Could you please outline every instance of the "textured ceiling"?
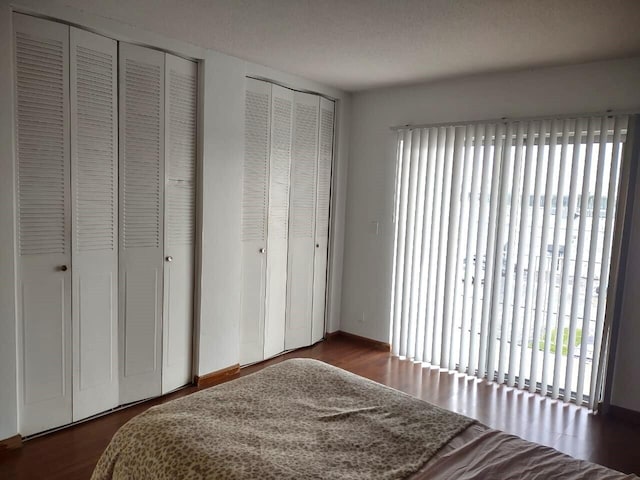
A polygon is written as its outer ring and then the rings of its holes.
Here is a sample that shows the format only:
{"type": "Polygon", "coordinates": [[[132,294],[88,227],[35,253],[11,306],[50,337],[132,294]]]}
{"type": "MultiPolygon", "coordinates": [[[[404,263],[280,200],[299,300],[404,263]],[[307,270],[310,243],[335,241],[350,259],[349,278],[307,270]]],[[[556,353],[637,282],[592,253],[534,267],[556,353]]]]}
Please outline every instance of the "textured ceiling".
{"type": "Polygon", "coordinates": [[[213,49],[349,91],[485,72],[584,62],[640,54],[640,0],[181,0],[62,0],[66,5],[204,47],[213,49]]]}

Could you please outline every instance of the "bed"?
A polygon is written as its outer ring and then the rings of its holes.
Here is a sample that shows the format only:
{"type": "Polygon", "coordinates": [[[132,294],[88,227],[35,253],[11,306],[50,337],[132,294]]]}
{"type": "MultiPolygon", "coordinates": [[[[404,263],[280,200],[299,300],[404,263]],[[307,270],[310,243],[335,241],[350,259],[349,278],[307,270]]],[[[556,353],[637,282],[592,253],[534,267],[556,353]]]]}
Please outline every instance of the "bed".
{"type": "Polygon", "coordinates": [[[416,398],[316,360],[292,359],[263,369],[255,373],[152,408],[131,420],[116,433],[95,467],[92,480],[199,479],[302,479],[306,478],[357,479],[476,479],[493,478],[634,479],[638,478],[570,457],[553,450],[484,426],[467,417],[445,410],[416,398]]]}

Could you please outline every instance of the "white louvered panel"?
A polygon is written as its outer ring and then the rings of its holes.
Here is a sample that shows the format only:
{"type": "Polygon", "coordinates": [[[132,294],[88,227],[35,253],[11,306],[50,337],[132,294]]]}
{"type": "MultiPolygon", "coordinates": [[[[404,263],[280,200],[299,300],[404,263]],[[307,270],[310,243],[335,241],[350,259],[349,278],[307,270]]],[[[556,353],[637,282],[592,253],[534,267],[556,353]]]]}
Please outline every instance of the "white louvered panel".
{"type": "Polygon", "coordinates": [[[295,124],[294,147],[295,154],[292,163],[292,184],[290,234],[294,238],[313,238],[314,228],[318,142],[318,105],[296,102],[294,113],[295,124]]]}
{"type": "Polygon", "coordinates": [[[159,66],[132,59],[125,59],[123,73],[126,83],[126,91],[124,99],[126,103],[124,142],[123,230],[124,248],[155,247],[160,246],[161,228],[161,153],[160,144],[162,140],[162,71],[159,66]]]}
{"type": "Polygon", "coordinates": [[[286,306],[289,198],[291,156],[292,152],[292,120],[294,95],[292,91],[276,85],[272,85],[271,140],[269,170],[269,212],[267,238],[267,250],[264,343],[264,357],[267,358],[282,352],[284,348],[286,306]]]}
{"type": "Polygon", "coordinates": [[[263,92],[256,92],[248,89],[246,93],[245,106],[245,153],[243,179],[242,234],[243,241],[263,241],[266,236],[267,186],[267,173],[269,153],[269,107],[270,99],[269,95],[263,92]]]}
{"type": "Polygon", "coordinates": [[[67,253],[66,231],[66,213],[68,201],[65,197],[68,173],[67,142],[68,128],[66,124],[67,110],[68,80],[66,68],[67,45],[61,40],[43,38],[34,32],[16,31],[15,39],[16,59],[16,121],[18,172],[17,195],[18,199],[19,245],[20,255],[67,253]]]}
{"type": "Polygon", "coordinates": [[[322,108],[320,114],[320,128],[319,147],[318,164],[316,222],[316,240],[328,238],[329,230],[329,219],[331,176],[333,149],[334,109],[322,108]]]}
{"type": "Polygon", "coordinates": [[[117,242],[116,215],[116,201],[117,195],[115,154],[116,144],[116,125],[114,121],[114,111],[116,88],[114,80],[115,64],[113,55],[77,45],[75,49],[76,73],[75,79],[77,104],[77,135],[75,144],[77,148],[76,173],[73,186],[75,199],[74,219],[75,223],[74,231],[75,251],[104,250],[114,250],[117,242]]]}
{"type": "Polygon", "coordinates": [[[69,114],[69,27],[53,22],[20,14],[13,14],[13,46],[3,46],[14,50],[14,70],[16,157],[17,244],[19,256],[16,265],[16,293],[20,354],[17,359],[19,367],[18,412],[18,431],[23,435],[30,435],[72,422],[71,303],[71,250],[69,114]]]}
{"type": "Polygon", "coordinates": [[[273,100],[272,130],[270,168],[269,201],[269,217],[268,222],[269,238],[276,238],[287,239],[289,213],[289,184],[290,180],[292,111],[293,101],[278,97],[274,95],[273,100]]]}
{"type": "Polygon", "coordinates": [[[248,78],[246,82],[245,113],[245,153],[243,173],[242,236],[242,282],[240,330],[240,365],[251,363],[264,359],[267,273],[266,275],[267,256],[265,252],[267,245],[267,210],[270,145],[272,87],[271,83],[248,78]]]}
{"type": "Polygon", "coordinates": [[[165,58],[165,214],[166,219],[164,251],[165,259],[173,259],[164,265],[162,332],[162,392],[167,393],[192,381],[192,361],[194,277],[194,256],[196,209],[195,193],[197,142],[197,63],[167,54],[165,58]]]}
{"type": "Polygon", "coordinates": [[[117,345],[118,331],[118,281],[118,156],[117,41],[72,27],[70,33],[71,153],[73,265],[72,271],[73,379],[73,420],[77,421],[114,407],[118,405],[117,345]]]}
{"type": "Polygon", "coordinates": [[[119,212],[120,239],[119,246],[119,341],[120,345],[119,380],[119,402],[126,403],[158,395],[162,393],[162,342],[165,215],[165,53],[120,42],[119,47],[119,177],[119,212]]]}
{"type": "Polygon", "coordinates": [[[335,107],[334,102],[324,98],[320,98],[320,110],[317,185],[315,240],[314,245],[315,249],[313,273],[313,286],[312,329],[311,342],[315,343],[324,337],[325,329],[325,314],[329,229],[331,180],[333,150],[334,112],[335,107]]]}
{"type": "MultiPolygon", "coordinates": [[[[167,224],[167,241],[169,247],[177,245],[190,245],[194,243],[195,225],[195,186],[197,145],[196,144],[197,94],[197,68],[195,64],[185,60],[187,71],[179,71],[175,68],[168,68],[167,103],[167,145],[166,149],[167,159],[166,166],[167,172],[167,206],[166,210],[167,224]]],[[[173,62],[181,62],[178,58],[171,57],[173,62]]]]}
{"type": "Polygon", "coordinates": [[[288,253],[287,298],[285,348],[288,349],[311,345],[312,340],[313,297],[314,293],[315,223],[319,120],[320,98],[316,95],[294,92],[294,103],[293,146],[292,153],[289,232],[288,253]]]}
{"type": "Polygon", "coordinates": [[[190,62],[193,66],[193,72],[185,73],[170,69],[168,73],[168,124],[170,149],[167,153],[169,157],[167,177],[173,180],[194,181],[196,172],[196,130],[197,108],[197,81],[196,76],[197,70],[195,64],[190,62]]]}

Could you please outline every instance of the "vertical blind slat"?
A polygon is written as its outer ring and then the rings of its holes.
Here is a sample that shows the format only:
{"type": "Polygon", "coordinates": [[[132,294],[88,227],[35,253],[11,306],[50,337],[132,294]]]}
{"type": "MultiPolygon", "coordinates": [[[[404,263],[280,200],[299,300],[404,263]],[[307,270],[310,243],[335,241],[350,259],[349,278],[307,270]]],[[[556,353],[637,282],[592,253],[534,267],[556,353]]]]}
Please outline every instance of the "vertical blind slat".
{"type": "Polygon", "coordinates": [[[448,127],[446,130],[446,144],[443,161],[443,174],[442,189],[440,205],[440,223],[438,249],[436,296],[436,314],[435,318],[436,328],[434,332],[433,347],[433,353],[434,359],[438,359],[438,365],[444,365],[443,354],[446,350],[442,347],[448,340],[445,336],[447,332],[443,325],[445,298],[446,294],[444,288],[446,280],[446,256],[448,240],[448,225],[450,205],[451,183],[451,174],[454,155],[455,135],[455,127],[448,127]]]}
{"type": "Polygon", "coordinates": [[[440,145],[440,136],[437,128],[431,128],[429,131],[429,149],[428,153],[429,175],[428,173],[429,182],[427,186],[427,197],[428,203],[427,207],[429,223],[425,238],[425,248],[429,251],[424,262],[426,262],[424,279],[426,300],[424,309],[425,325],[422,360],[428,362],[432,362],[431,348],[432,344],[434,302],[434,267],[435,263],[434,258],[434,237],[437,223],[435,206],[436,193],[437,163],[437,152],[440,145]]]}
{"type": "MultiPolygon", "coordinates": [[[[508,342],[508,331],[513,317],[511,305],[513,301],[513,287],[512,283],[515,271],[516,241],[519,212],[519,200],[522,181],[522,167],[525,124],[520,122],[517,126],[516,142],[513,165],[513,174],[511,184],[512,191],[507,193],[509,204],[508,215],[503,219],[507,224],[508,235],[507,239],[506,262],[504,269],[503,294],[503,302],[501,314],[499,350],[497,378],[499,383],[503,383],[505,378],[508,342]]],[[[493,376],[493,371],[488,372],[493,376]]]]}
{"type": "Polygon", "coordinates": [[[414,147],[419,147],[420,140],[418,130],[413,130],[410,135],[409,154],[408,164],[409,162],[408,175],[408,197],[406,219],[407,217],[407,224],[405,238],[405,249],[404,253],[405,263],[403,279],[402,306],[400,341],[400,356],[406,356],[407,352],[408,327],[411,297],[411,284],[413,261],[413,247],[414,233],[417,178],[418,155],[419,149],[414,147]]]}
{"type": "MultiPolygon", "coordinates": [[[[413,232],[411,278],[409,317],[408,322],[408,332],[414,331],[417,327],[417,316],[420,266],[422,250],[422,234],[423,212],[425,185],[426,163],[422,134],[422,130],[418,129],[414,131],[414,145],[416,142],[418,148],[414,147],[415,154],[414,158],[417,165],[416,179],[417,181],[415,196],[413,232]]],[[[415,341],[411,341],[407,338],[406,356],[414,359],[415,349],[415,341]]]]}
{"type": "MultiPolygon", "coordinates": [[[[602,192],[604,179],[604,173],[606,153],[606,144],[602,145],[602,139],[607,137],[608,131],[608,121],[607,117],[600,118],[600,142],[598,145],[598,159],[596,168],[595,185],[595,190],[591,210],[591,227],[589,243],[587,273],[586,280],[584,301],[582,306],[578,305],[576,308],[583,308],[583,319],[581,327],[582,334],[580,344],[577,381],[575,389],[576,395],[576,404],[582,404],[583,398],[584,383],[587,349],[587,341],[590,335],[590,326],[592,298],[596,261],[602,192]]],[[[588,213],[583,221],[587,222],[588,213]]]]}
{"type": "Polygon", "coordinates": [[[427,232],[429,227],[430,217],[428,210],[428,200],[429,194],[428,186],[430,173],[428,160],[429,150],[429,131],[426,129],[421,129],[421,165],[425,171],[421,178],[423,183],[421,195],[419,199],[419,205],[421,203],[420,226],[415,229],[420,238],[420,246],[415,248],[420,252],[419,261],[414,268],[418,268],[416,276],[417,281],[416,292],[416,332],[413,344],[413,358],[417,361],[422,361],[423,344],[425,323],[424,313],[425,309],[425,304],[426,286],[424,281],[426,260],[428,257],[428,246],[425,240],[428,236],[427,232]]]}
{"type": "MultiPolygon", "coordinates": [[[[583,261],[585,250],[586,227],[587,225],[587,210],[589,199],[589,195],[591,180],[591,162],[593,150],[596,122],[595,118],[590,118],[588,124],[587,140],[583,173],[581,177],[582,187],[580,198],[578,218],[578,228],[576,254],[572,294],[571,298],[570,319],[567,344],[565,377],[563,401],[567,402],[571,400],[574,351],[576,336],[576,329],[578,320],[579,298],[582,289],[583,271],[583,261]]],[[[562,348],[564,349],[564,332],[562,348]]]]}
{"type": "MultiPolygon", "coordinates": [[[[534,185],[534,190],[531,204],[532,208],[531,224],[529,228],[528,236],[529,242],[527,252],[526,282],[524,308],[522,316],[522,328],[519,332],[521,336],[521,341],[519,354],[518,383],[518,388],[525,389],[527,354],[532,312],[533,294],[536,277],[536,253],[538,249],[540,210],[540,201],[543,185],[544,169],[547,165],[545,158],[546,137],[548,129],[548,122],[544,121],[539,124],[538,131],[538,141],[536,149],[536,167],[533,181],[534,185]]],[[[532,353],[535,348],[532,343],[532,353]]]]}
{"type": "MultiPolygon", "coordinates": [[[[500,206],[507,203],[501,201],[501,176],[504,169],[505,159],[506,139],[512,136],[512,124],[508,125],[505,133],[504,125],[500,124],[496,132],[492,177],[488,236],[486,252],[485,289],[483,297],[483,302],[479,351],[478,355],[479,369],[478,375],[481,379],[487,375],[489,361],[494,344],[489,337],[490,330],[495,330],[495,324],[492,320],[498,318],[494,315],[494,304],[497,308],[498,301],[495,297],[495,303],[490,300],[498,289],[494,289],[496,247],[500,228],[500,206]]],[[[493,369],[493,361],[490,368],[493,369]]]]}
{"type": "Polygon", "coordinates": [[[469,362],[469,348],[471,332],[467,333],[471,328],[472,310],[473,306],[472,299],[473,277],[476,261],[473,255],[476,250],[478,219],[479,207],[481,202],[476,200],[480,191],[480,184],[482,177],[482,162],[484,126],[479,125],[473,127],[468,133],[467,145],[464,150],[468,158],[465,173],[465,183],[471,182],[471,186],[463,189],[464,193],[470,187],[469,196],[465,196],[463,211],[468,211],[466,235],[459,243],[464,246],[466,242],[464,261],[464,278],[461,311],[461,331],[459,348],[458,369],[459,373],[466,373],[469,362]],[[471,156],[473,157],[472,164],[470,164],[471,156]]]}
{"type": "Polygon", "coordinates": [[[441,365],[451,369],[451,341],[455,329],[454,298],[457,290],[456,285],[457,272],[459,267],[458,243],[459,233],[460,200],[462,185],[462,170],[464,149],[463,148],[465,138],[461,128],[456,128],[452,163],[450,195],[450,210],[447,218],[448,224],[447,231],[449,232],[445,257],[448,265],[446,269],[444,291],[445,298],[443,317],[442,352],[441,365]]]}
{"type": "MultiPolygon", "coordinates": [[[[520,210],[519,229],[516,225],[513,229],[519,231],[518,235],[516,269],[511,328],[509,358],[506,369],[508,373],[507,385],[511,387],[515,385],[515,374],[518,369],[516,363],[519,358],[517,347],[518,334],[520,331],[522,313],[521,306],[521,300],[523,284],[526,233],[528,228],[529,209],[528,208],[531,191],[531,187],[533,163],[533,152],[535,140],[536,126],[534,122],[530,122],[528,128],[527,134],[526,151],[522,189],[522,194],[518,196],[521,202],[520,210]]],[[[506,304],[507,309],[510,305],[506,304]]]]}
{"type": "Polygon", "coordinates": [[[561,287],[559,296],[560,300],[557,316],[555,339],[554,369],[552,391],[552,398],[558,399],[561,382],[560,374],[562,370],[562,357],[564,342],[565,318],[569,293],[569,282],[572,269],[575,273],[575,261],[572,266],[572,259],[575,249],[574,238],[575,213],[577,206],[577,199],[578,183],[581,172],[580,160],[582,145],[583,120],[578,118],[573,139],[573,149],[570,186],[567,212],[566,231],[564,241],[564,256],[561,287]]]}
{"type": "Polygon", "coordinates": [[[397,256],[395,281],[394,304],[395,309],[394,314],[394,342],[393,354],[400,355],[400,342],[403,305],[403,285],[405,258],[405,245],[409,180],[408,170],[410,165],[410,150],[411,146],[410,141],[411,135],[409,131],[406,131],[403,136],[400,154],[400,162],[399,176],[400,180],[399,187],[398,225],[397,244],[397,256]]]}
{"type": "Polygon", "coordinates": [[[551,352],[551,340],[554,322],[553,321],[558,300],[558,295],[556,295],[556,283],[557,275],[555,271],[560,263],[559,257],[560,251],[561,226],[563,222],[564,200],[565,184],[568,172],[567,158],[568,158],[570,130],[574,122],[568,119],[564,121],[562,137],[562,144],[560,158],[560,168],[557,191],[554,230],[550,276],[550,280],[548,288],[548,297],[544,344],[544,349],[543,364],[541,378],[541,394],[547,395],[548,380],[549,374],[553,367],[551,352]]]}
{"type": "Polygon", "coordinates": [[[626,120],[616,116],[614,130],[610,173],[611,177],[608,186],[606,214],[602,258],[600,273],[600,286],[596,318],[593,359],[590,387],[590,408],[595,409],[599,400],[603,379],[604,365],[601,365],[603,340],[605,328],[604,329],[607,296],[609,281],[611,256],[613,237],[613,230],[616,213],[616,203],[613,199],[617,197],[620,172],[621,155],[622,151],[621,144],[622,128],[626,126],[626,120]]]}
{"type": "MultiPolygon", "coordinates": [[[[551,266],[547,261],[549,229],[551,221],[554,178],[555,174],[555,159],[559,125],[558,121],[554,120],[551,126],[549,142],[549,148],[546,165],[547,169],[544,198],[543,217],[537,277],[537,284],[532,342],[532,352],[530,366],[529,378],[533,379],[537,378],[541,325],[543,313],[543,305],[548,290],[544,287],[550,282],[551,266]]],[[[536,381],[531,381],[529,387],[531,394],[536,391],[536,381]]],[[[524,377],[524,372],[521,365],[520,375],[524,377]]],[[[543,153],[543,148],[538,151],[543,153]]]]}

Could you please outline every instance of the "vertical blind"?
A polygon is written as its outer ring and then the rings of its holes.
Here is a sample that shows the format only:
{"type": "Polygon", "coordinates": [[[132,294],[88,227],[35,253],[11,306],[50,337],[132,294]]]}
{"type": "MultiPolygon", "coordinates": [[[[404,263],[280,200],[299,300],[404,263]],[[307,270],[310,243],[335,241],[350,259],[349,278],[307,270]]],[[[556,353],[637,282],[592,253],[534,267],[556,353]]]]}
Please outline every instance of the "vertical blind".
{"type": "Polygon", "coordinates": [[[405,129],[399,131],[395,215],[394,274],[392,284],[392,350],[395,355],[569,401],[596,407],[602,383],[602,347],[606,342],[605,310],[622,149],[628,122],[626,115],[559,119],[550,119],[405,129]]]}

